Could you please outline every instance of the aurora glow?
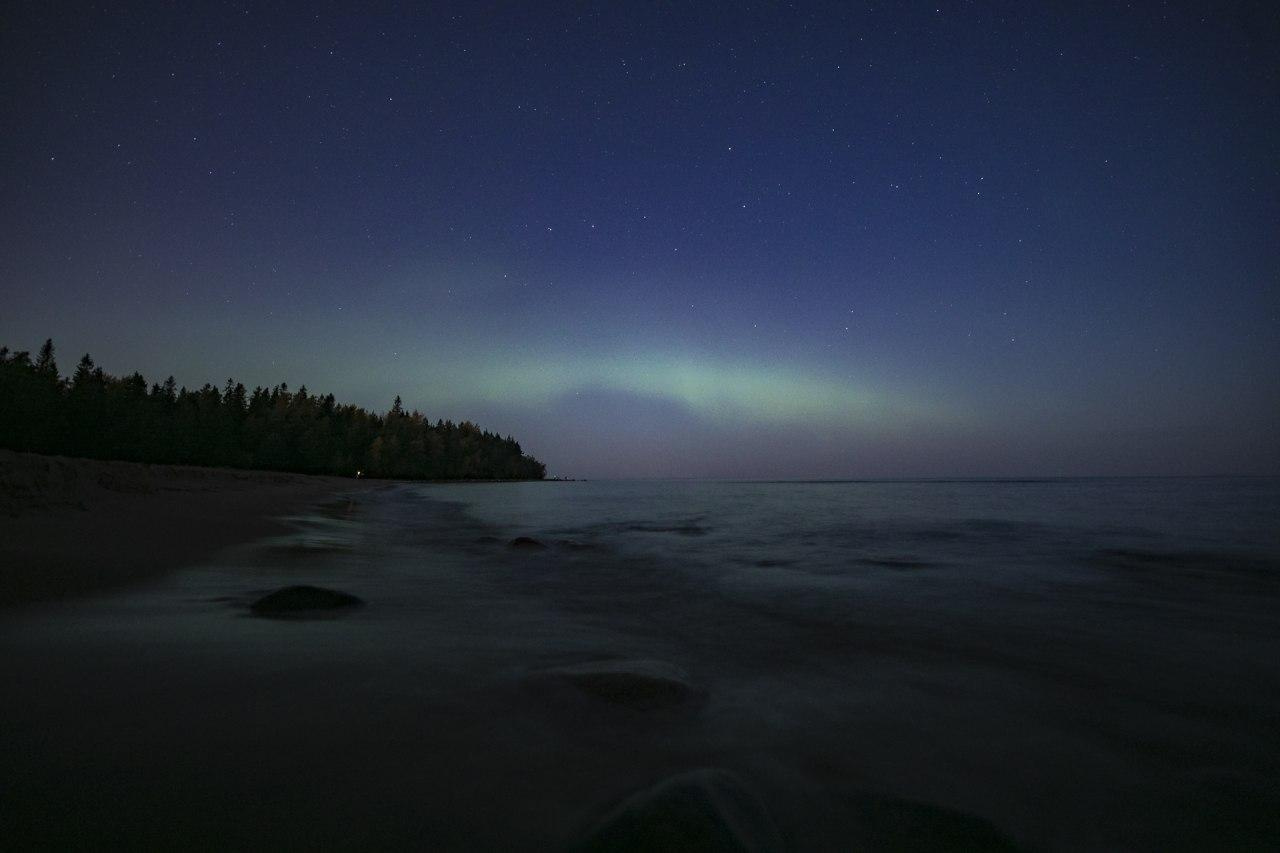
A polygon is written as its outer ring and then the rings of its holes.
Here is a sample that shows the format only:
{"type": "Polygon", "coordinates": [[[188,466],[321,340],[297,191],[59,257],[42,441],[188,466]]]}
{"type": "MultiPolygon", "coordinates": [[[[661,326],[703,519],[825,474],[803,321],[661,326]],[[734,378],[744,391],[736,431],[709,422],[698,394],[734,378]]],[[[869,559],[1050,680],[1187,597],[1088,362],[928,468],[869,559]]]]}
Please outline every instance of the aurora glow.
{"type": "Polygon", "coordinates": [[[92,11],[76,18],[34,5],[11,11],[6,67],[4,162],[6,251],[0,254],[0,344],[31,349],[52,334],[65,369],[86,349],[108,370],[189,383],[301,384],[380,409],[396,394],[434,418],[469,419],[518,438],[556,473],[586,476],[911,476],[1280,472],[1279,192],[1274,19],[1257,8],[1113,10],[1075,17],[1029,7],[997,12],[967,5],[643,7],[552,5],[492,10],[461,4],[339,12],[215,7],[92,11]]]}
{"type": "Polygon", "coordinates": [[[596,390],[669,398],[708,418],[743,419],[749,421],[832,421],[850,423],[865,421],[890,408],[894,401],[886,395],[858,391],[851,383],[820,380],[802,373],[768,368],[716,364],[659,355],[651,357],[623,357],[597,362],[556,361],[548,364],[496,367],[478,380],[475,390],[479,400],[507,400],[519,403],[550,402],[565,394],[596,390]]]}

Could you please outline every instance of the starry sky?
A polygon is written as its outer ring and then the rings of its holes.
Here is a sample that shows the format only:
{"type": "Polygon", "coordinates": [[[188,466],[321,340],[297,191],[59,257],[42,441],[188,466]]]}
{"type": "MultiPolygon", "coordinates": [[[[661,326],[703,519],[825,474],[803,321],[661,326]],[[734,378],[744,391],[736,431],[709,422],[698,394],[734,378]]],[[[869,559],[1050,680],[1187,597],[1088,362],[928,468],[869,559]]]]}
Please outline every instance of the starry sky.
{"type": "Polygon", "coordinates": [[[9,5],[0,28],[0,217],[0,343],[31,350],[52,335],[64,372],[87,350],[109,371],[188,383],[299,384],[383,411],[396,393],[432,418],[470,419],[518,440],[560,476],[841,477],[1280,473],[1280,21],[1267,3],[464,3],[9,5]]]}

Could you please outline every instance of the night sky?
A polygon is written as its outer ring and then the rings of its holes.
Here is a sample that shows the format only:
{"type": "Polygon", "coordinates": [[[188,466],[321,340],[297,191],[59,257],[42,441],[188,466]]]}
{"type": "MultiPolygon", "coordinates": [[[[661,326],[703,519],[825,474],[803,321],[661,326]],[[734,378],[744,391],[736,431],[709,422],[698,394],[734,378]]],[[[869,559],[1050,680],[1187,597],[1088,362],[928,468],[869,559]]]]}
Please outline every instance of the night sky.
{"type": "Polygon", "coordinates": [[[574,476],[822,477],[1280,472],[1280,26],[1269,4],[1020,4],[465,4],[346,9],[327,4],[103,6],[8,4],[1,24],[0,343],[32,351],[52,335],[65,373],[87,349],[106,370],[186,383],[298,384],[383,411],[398,392],[409,408],[514,435],[555,474],[574,476]]]}

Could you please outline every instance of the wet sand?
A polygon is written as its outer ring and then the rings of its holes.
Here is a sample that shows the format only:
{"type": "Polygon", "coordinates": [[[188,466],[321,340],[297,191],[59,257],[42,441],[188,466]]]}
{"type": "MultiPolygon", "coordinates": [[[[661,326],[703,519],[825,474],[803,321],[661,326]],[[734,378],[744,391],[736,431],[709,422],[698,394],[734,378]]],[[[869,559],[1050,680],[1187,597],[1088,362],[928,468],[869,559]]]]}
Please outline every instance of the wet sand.
{"type": "Polygon", "coordinates": [[[343,494],[387,486],[386,482],[280,473],[77,459],[0,451],[0,606],[80,595],[121,587],[190,565],[228,546],[287,530],[280,517],[343,494]]]}

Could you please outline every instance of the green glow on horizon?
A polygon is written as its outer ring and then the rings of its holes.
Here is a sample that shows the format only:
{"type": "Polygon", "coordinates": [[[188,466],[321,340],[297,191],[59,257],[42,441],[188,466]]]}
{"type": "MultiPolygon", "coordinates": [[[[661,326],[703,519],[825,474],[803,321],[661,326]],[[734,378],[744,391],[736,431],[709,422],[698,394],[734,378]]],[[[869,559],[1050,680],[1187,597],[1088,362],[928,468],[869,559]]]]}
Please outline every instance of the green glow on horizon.
{"type": "Polygon", "coordinates": [[[865,423],[899,417],[918,420],[929,415],[934,408],[855,384],[775,366],[761,367],[662,356],[637,358],[606,357],[551,360],[536,364],[473,369],[469,393],[483,400],[542,405],[574,392],[603,391],[677,400],[699,415],[710,419],[758,422],[824,422],[865,423]]]}

